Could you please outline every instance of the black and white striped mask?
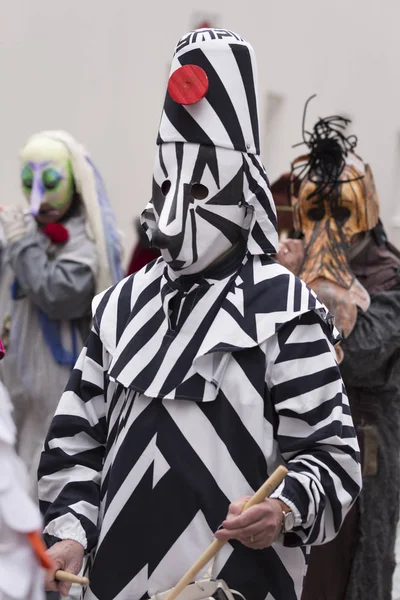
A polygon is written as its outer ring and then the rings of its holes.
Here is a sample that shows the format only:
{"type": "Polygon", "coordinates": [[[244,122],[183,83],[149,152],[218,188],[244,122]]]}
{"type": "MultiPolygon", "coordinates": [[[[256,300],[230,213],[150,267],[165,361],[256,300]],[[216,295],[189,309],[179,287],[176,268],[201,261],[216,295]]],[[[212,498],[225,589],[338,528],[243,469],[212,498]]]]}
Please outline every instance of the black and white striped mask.
{"type": "Polygon", "coordinates": [[[189,274],[201,271],[234,245],[239,239],[246,235],[251,219],[251,210],[244,205],[243,188],[244,171],[242,153],[213,146],[209,146],[179,142],[160,144],[154,171],[152,200],[144,215],[152,243],[160,249],[164,259],[173,270],[189,274]]]}
{"type": "Polygon", "coordinates": [[[276,215],[267,177],[259,156],[259,137],[255,58],[253,48],[236,33],[220,29],[204,29],[188,33],[178,42],[172,62],[171,71],[157,141],[159,148],[155,162],[152,198],[142,215],[142,224],[151,242],[160,248],[164,259],[172,269],[183,274],[199,272],[204,269],[236,243],[243,234],[248,240],[248,249],[251,254],[275,253],[277,244],[277,230],[276,215]]]}

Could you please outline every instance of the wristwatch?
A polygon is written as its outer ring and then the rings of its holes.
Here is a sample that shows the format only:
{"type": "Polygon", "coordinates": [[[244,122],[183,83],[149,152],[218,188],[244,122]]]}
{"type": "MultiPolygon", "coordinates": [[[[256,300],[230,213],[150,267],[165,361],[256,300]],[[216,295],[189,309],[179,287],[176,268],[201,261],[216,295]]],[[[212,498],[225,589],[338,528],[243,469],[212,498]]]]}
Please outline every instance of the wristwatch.
{"type": "Polygon", "coordinates": [[[282,522],[281,533],[284,534],[290,532],[294,528],[295,520],[292,510],[282,501],[278,499],[278,501],[282,509],[282,522]]]}
{"type": "Polygon", "coordinates": [[[295,521],[293,513],[290,509],[289,512],[282,511],[283,515],[282,526],[282,531],[281,529],[282,534],[284,534],[290,532],[294,527],[295,521]]]}

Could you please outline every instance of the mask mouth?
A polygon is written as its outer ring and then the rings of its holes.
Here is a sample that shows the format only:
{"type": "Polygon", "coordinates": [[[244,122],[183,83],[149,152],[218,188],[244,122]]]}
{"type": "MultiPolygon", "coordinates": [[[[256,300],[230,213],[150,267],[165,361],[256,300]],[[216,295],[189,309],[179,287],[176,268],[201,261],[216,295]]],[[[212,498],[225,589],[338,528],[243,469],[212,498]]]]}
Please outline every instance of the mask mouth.
{"type": "Polygon", "coordinates": [[[59,210],[52,207],[41,207],[38,213],[37,212],[37,216],[46,216],[46,217],[50,216],[55,217],[59,215],[59,210]]]}
{"type": "Polygon", "coordinates": [[[36,214],[33,215],[36,220],[41,224],[46,224],[56,222],[60,219],[60,211],[50,206],[43,205],[36,214]]]}

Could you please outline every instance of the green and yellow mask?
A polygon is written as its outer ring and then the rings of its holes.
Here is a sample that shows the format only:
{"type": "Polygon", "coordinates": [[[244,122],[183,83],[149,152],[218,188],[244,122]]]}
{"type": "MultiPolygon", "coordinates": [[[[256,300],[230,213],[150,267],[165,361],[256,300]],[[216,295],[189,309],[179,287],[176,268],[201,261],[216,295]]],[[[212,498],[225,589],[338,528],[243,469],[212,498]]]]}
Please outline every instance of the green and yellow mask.
{"type": "Polygon", "coordinates": [[[62,142],[45,137],[36,137],[27,143],[20,155],[22,163],[21,176],[22,189],[27,199],[30,203],[30,211],[39,223],[45,224],[58,221],[64,216],[71,206],[74,194],[74,182],[72,171],[70,154],[67,148],[62,142]]]}

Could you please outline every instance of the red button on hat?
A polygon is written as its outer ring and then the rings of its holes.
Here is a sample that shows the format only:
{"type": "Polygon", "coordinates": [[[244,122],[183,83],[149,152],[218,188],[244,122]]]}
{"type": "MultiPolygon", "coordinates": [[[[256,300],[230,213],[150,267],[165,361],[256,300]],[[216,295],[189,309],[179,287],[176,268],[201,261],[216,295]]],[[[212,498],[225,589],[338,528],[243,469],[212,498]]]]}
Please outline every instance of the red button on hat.
{"type": "Polygon", "coordinates": [[[172,99],[176,102],[182,105],[188,105],[196,103],[204,97],[208,90],[209,84],[207,75],[203,69],[196,65],[184,65],[173,72],[169,79],[168,86],[168,91],[172,99]]]}

